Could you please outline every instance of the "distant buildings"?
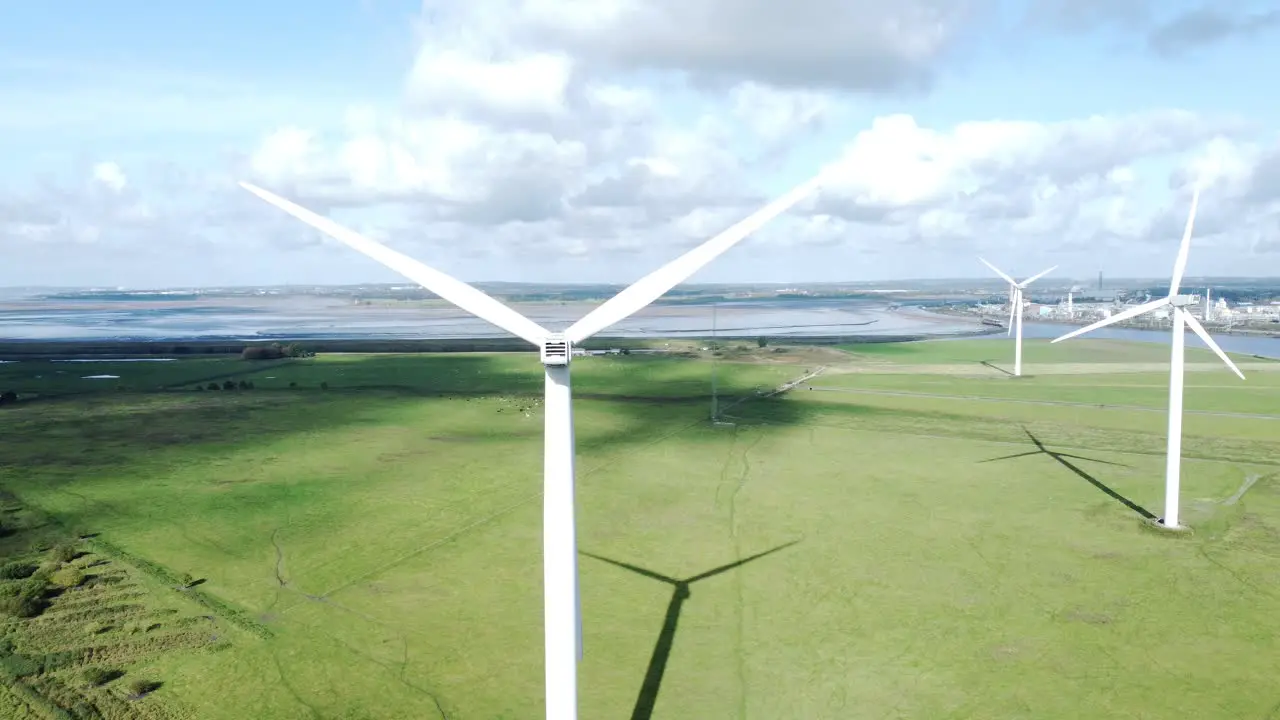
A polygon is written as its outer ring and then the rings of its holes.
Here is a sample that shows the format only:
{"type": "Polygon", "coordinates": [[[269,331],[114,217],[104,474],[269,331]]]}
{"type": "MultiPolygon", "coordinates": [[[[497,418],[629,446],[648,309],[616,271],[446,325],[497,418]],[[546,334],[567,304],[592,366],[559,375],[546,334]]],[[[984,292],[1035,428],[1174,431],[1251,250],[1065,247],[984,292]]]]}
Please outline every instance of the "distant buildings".
{"type": "MultiPolygon", "coordinates": [[[[1255,327],[1260,330],[1276,330],[1272,325],[1280,323],[1280,301],[1268,301],[1264,303],[1239,302],[1233,305],[1223,298],[1214,298],[1210,295],[1189,294],[1184,297],[1189,304],[1188,310],[1207,325],[1222,329],[1255,327]]],[[[1023,319],[1056,322],[1089,323],[1106,318],[1125,308],[1149,300],[1143,295],[1124,302],[1120,299],[1078,298],[1071,291],[1054,303],[1024,301],[1021,311],[1023,319]]],[[[992,319],[1002,325],[1009,319],[1009,306],[1007,301],[999,303],[983,302],[966,307],[965,312],[992,319]]],[[[1132,323],[1136,328],[1162,324],[1167,325],[1169,314],[1168,309],[1159,309],[1132,323]]]]}

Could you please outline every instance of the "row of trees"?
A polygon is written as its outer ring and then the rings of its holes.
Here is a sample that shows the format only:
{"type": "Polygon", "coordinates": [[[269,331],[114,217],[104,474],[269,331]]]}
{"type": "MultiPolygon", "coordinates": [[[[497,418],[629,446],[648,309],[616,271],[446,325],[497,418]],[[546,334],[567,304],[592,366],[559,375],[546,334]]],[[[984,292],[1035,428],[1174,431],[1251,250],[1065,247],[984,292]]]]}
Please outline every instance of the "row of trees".
{"type": "MultiPolygon", "coordinates": [[[[201,391],[207,390],[212,391],[225,390],[223,391],[240,390],[252,390],[256,388],[252,381],[241,380],[237,382],[230,380],[226,380],[220,385],[216,382],[211,382],[206,385],[197,385],[194,390],[201,391]]],[[[328,381],[322,381],[319,386],[322,389],[329,389],[328,381]]],[[[290,382],[288,388],[298,388],[297,382],[290,382]]]]}
{"type": "Polygon", "coordinates": [[[244,348],[241,355],[243,360],[271,360],[289,358],[305,358],[314,357],[315,353],[299,346],[295,343],[283,345],[279,343],[272,343],[268,345],[258,345],[248,346],[244,348]]]}
{"type": "Polygon", "coordinates": [[[224,390],[251,390],[255,387],[252,381],[241,380],[237,382],[227,379],[220,385],[216,382],[211,382],[204,386],[196,386],[196,390],[207,390],[211,391],[224,390]]]}

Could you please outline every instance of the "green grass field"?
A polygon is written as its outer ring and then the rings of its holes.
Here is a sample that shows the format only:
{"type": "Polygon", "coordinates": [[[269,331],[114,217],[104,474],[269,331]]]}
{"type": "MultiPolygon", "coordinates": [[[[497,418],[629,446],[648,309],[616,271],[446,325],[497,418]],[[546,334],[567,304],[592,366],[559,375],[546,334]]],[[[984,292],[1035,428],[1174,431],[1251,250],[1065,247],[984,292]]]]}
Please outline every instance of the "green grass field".
{"type": "MultiPolygon", "coordinates": [[[[1056,345],[1027,341],[1025,378],[1009,378],[1010,342],[977,340],[789,351],[787,363],[764,351],[717,368],[728,427],[708,424],[711,365],[701,360],[630,356],[579,359],[574,364],[584,644],[580,705],[583,718],[1266,718],[1280,703],[1280,619],[1271,611],[1280,587],[1280,364],[1238,357],[1246,382],[1192,351],[1188,385],[1182,514],[1193,534],[1165,534],[1143,521],[1162,512],[1166,374],[1139,369],[1166,357],[1163,347],[1085,340],[1056,345]],[[822,367],[822,373],[781,396],[759,394],[822,367]]],[[[25,399],[0,409],[0,472],[10,533],[0,544],[8,559],[56,567],[47,546],[79,534],[86,584],[63,592],[35,619],[0,618],[18,661],[8,662],[0,717],[56,717],[29,695],[52,699],[71,717],[102,717],[245,718],[541,718],[541,370],[530,355],[336,356],[281,362],[203,359],[161,363],[21,363],[0,365],[0,390],[14,387],[25,399]],[[81,674],[93,662],[125,673],[100,687],[86,688],[81,674]],[[123,686],[134,677],[163,683],[139,699],[123,686]],[[227,380],[253,382],[252,390],[195,390],[227,380]],[[68,652],[64,666],[31,669],[32,660],[68,652]],[[59,618],[74,617],[80,633],[49,634],[59,618]],[[117,577],[113,597],[93,575],[117,577]],[[203,582],[181,590],[184,572],[203,582]]]]}

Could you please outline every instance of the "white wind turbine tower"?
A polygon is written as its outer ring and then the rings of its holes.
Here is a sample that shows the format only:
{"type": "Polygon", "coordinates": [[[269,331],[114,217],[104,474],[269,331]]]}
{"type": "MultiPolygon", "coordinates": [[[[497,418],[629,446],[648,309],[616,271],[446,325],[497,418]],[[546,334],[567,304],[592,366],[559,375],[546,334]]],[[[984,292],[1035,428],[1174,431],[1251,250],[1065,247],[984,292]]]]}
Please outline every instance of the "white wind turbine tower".
{"type": "Polygon", "coordinates": [[[1008,334],[1014,334],[1016,324],[1014,376],[1021,376],[1022,354],[1022,291],[1031,283],[1054,270],[1057,266],[1052,267],[1019,283],[984,259],[979,257],[980,261],[1009,283],[1011,296],[1011,304],[1008,334]]]}
{"type": "Polygon", "coordinates": [[[582,650],[574,497],[574,435],[569,368],[573,345],[637,312],[815,190],[825,177],[820,175],[800,185],[727,230],[648,275],[585,315],[562,333],[551,332],[479,290],[246,181],[239,185],[263,200],[393,270],[462,309],[539,347],[545,374],[544,481],[544,586],[545,708],[547,720],[575,720],[577,716],[577,666],[582,650]]]}
{"type": "Polygon", "coordinates": [[[1194,191],[1190,212],[1174,267],[1169,292],[1165,297],[1136,306],[1093,324],[1073,331],[1051,341],[1055,343],[1109,325],[1126,320],[1165,306],[1170,306],[1172,339],[1168,418],[1165,512],[1161,522],[1168,528],[1178,528],[1179,514],[1181,430],[1183,408],[1185,329],[1187,325],[1236,374],[1243,380],[1243,374],[1186,308],[1192,305],[1192,297],[1179,294],[1179,287],[1185,271],[1199,194],[1198,188],[1194,191]]]}

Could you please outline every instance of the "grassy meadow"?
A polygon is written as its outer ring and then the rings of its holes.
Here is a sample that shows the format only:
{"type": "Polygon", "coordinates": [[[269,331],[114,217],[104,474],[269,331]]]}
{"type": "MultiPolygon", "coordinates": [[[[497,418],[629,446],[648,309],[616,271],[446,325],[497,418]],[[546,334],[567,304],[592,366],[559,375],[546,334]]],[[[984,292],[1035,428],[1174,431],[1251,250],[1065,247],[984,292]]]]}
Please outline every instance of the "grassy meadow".
{"type": "MultiPolygon", "coordinates": [[[[1027,340],[1023,378],[1010,378],[1011,342],[989,340],[750,350],[716,366],[726,426],[708,423],[711,364],[704,359],[629,355],[574,360],[584,657],[581,669],[582,718],[1211,718],[1264,717],[1280,704],[1280,619],[1270,610],[1280,586],[1280,363],[1236,357],[1248,379],[1241,382],[1205,351],[1188,350],[1182,515],[1194,532],[1171,535],[1143,521],[1161,513],[1167,372],[1165,347],[1082,339],[1056,345],[1027,340]],[[822,372],[783,395],[765,392],[817,370],[822,372]]],[[[35,718],[532,718],[542,713],[541,544],[541,371],[534,353],[336,356],[277,361],[204,358],[173,362],[0,363],[0,390],[15,388],[23,399],[0,408],[1,562],[35,568],[31,577],[0,580],[0,600],[41,590],[39,614],[0,616],[0,716],[35,718]]]]}

